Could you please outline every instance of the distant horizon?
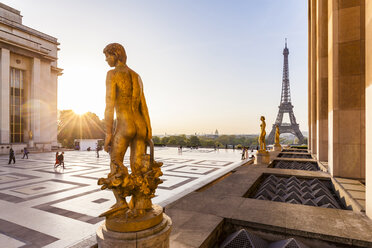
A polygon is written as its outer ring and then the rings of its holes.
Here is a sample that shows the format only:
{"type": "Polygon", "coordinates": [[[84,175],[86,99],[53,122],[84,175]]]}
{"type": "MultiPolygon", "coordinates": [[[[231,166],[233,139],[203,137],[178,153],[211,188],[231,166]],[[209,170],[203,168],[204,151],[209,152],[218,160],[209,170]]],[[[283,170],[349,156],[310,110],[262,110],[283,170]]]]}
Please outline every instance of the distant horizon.
{"type": "MultiPolygon", "coordinates": [[[[175,134],[171,134],[167,133],[166,135],[164,134],[153,134],[153,136],[177,136],[182,135],[191,136],[196,134],[187,134],[183,133],[175,134]]],[[[248,135],[257,136],[259,135],[259,133],[253,134],[243,133],[235,134],[231,134],[221,133],[223,134],[218,134],[218,136],[227,135],[245,135],[250,136],[248,135]]],[[[196,133],[197,136],[208,135],[214,135],[216,134],[208,133],[196,133]]],[[[304,137],[308,137],[308,132],[306,131],[301,131],[304,137]]],[[[280,135],[291,136],[296,136],[290,133],[284,133],[280,135]]],[[[267,139],[267,134],[266,137],[267,139]]]]}
{"type": "MultiPolygon", "coordinates": [[[[172,136],[181,135],[195,135],[195,133],[198,135],[215,135],[215,132],[217,130],[218,131],[218,135],[259,135],[259,133],[252,134],[248,133],[219,133],[218,128],[214,131],[210,132],[195,132],[191,134],[185,133],[175,133],[171,134],[165,131],[166,135],[172,136]]],[[[102,122],[104,118],[102,118],[98,115],[95,113],[91,111],[87,111],[87,112],[80,114],[79,114],[75,112],[75,114],[79,115],[83,115],[89,112],[95,114],[99,117],[102,122]]],[[[304,137],[308,137],[308,131],[306,130],[302,130],[300,129],[304,137]]],[[[71,109],[64,109],[62,110],[58,109],[58,113],[60,111],[75,111],[71,109]]],[[[165,134],[153,134],[153,136],[165,136],[165,134]]],[[[283,134],[290,135],[294,135],[290,133],[285,133],[283,134]]],[[[270,129],[269,132],[271,129],[270,127],[270,129]]],[[[266,131],[268,131],[267,129],[266,131]]]]}

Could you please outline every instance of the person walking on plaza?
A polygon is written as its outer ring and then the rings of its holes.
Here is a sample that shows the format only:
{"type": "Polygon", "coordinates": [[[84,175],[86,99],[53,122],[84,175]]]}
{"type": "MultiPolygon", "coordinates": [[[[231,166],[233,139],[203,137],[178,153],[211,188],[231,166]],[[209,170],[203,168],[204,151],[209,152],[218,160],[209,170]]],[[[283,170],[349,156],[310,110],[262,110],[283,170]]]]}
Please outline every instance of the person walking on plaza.
{"type": "Polygon", "coordinates": [[[56,160],[54,166],[55,169],[59,164],[58,155],[59,157],[59,152],[56,152],[56,160]]]}
{"type": "Polygon", "coordinates": [[[11,164],[12,159],[13,160],[13,164],[15,164],[15,154],[13,148],[12,150],[12,146],[9,151],[9,160],[8,164],[11,164]]]}
{"type": "Polygon", "coordinates": [[[59,155],[58,156],[59,165],[62,165],[63,169],[65,169],[64,164],[64,152],[63,152],[59,155]]]}
{"type": "Polygon", "coordinates": [[[242,155],[241,159],[244,160],[245,158],[246,151],[246,147],[243,147],[242,150],[242,155]]]}
{"type": "Polygon", "coordinates": [[[245,148],[244,151],[244,159],[248,159],[248,156],[249,152],[248,147],[243,147],[245,148]]]}
{"type": "Polygon", "coordinates": [[[96,157],[99,158],[99,153],[100,147],[97,143],[96,150],[96,157]]]}
{"type": "Polygon", "coordinates": [[[23,155],[22,159],[26,158],[25,157],[25,155],[28,160],[28,156],[29,152],[27,148],[25,147],[23,151],[23,155]]]}

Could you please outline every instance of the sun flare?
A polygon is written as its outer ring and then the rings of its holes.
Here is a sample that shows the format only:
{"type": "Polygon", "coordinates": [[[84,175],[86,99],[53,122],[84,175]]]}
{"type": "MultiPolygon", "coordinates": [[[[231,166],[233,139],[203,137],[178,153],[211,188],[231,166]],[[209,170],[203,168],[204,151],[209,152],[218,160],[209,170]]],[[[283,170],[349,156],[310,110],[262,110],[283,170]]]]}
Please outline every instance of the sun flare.
{"type": "Polygon", "coordinates": [[[78,115],[83,115],[89,111],[87,111],[79,108],[75,108],[74,107],[73,112],[78,115]]]}

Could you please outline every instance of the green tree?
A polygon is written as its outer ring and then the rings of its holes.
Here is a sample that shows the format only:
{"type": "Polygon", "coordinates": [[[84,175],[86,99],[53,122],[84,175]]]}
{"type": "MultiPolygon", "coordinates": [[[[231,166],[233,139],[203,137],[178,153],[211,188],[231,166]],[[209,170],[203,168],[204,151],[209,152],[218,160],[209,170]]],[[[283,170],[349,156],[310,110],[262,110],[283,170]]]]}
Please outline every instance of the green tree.
{"type": "Polygon", "coordinates": [[[190,146],[200,146],[201,144],[199,138],[197,136],[193,135],[194,136],[190,136],[188,144],[190,146]]]}
{"type": "Polygon", "coordinates": [[[170,138],[166,136],[162,138],[161,141],[162,144],[168,144],[169,139],[170,138]]]}
{"type": "Polygon", "coordinates": [[[222,135],[218,137],[217,140],[217,141],[225,146],[226,145],[230,144],[230,139],[229,135],[222,135]]]}
{"type": "Polygon", "coordinates": [[[154,144],[161,144],[161,139],[157,136],[153,136],[152,139],[154,144]]]}
{"type": "Polygon", "coordinates": [[[215,139],[211,138],[203,137],[199,137],[200,143],[201,143],[201,147],[214,147],[215,143],[215,139]]]}

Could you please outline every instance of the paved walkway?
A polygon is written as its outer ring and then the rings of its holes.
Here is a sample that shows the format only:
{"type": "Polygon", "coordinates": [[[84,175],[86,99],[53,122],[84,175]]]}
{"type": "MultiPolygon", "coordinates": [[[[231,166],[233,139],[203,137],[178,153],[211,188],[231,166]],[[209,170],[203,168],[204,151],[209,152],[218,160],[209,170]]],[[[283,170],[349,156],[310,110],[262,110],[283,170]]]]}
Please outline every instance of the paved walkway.
{"type": "MultiPolygon", "coordinates": [[[[104,152],[100,152],[100,158],[95,158],[95,151],[87,152],[71,151],[65,153],[65,169],[60,168],[54,169],[55,153],[30,154],[28,159],[21,159],[20,155],[16,155],[16,164],[8,165],[8,156],[0,156],[0,241],[1,247],[68,247],[93,234],[103,220],[97,216],[109,208],[114,202],[114,196],[109,190],[101,191],[97,183],[98,178],[105,176],[109,171],[109,156],[104,152]]],[[[192,150],[186,149],[180,154],[176,148],[155,148],[155,160],[164,162],[162,169],[164,183],[160,185],[152,202],[165,206],[217,178],[241,164],[241,151],[204,149],[192,150]]],[[[127,156],[123,162],[128,164],[127,156]]]]}

